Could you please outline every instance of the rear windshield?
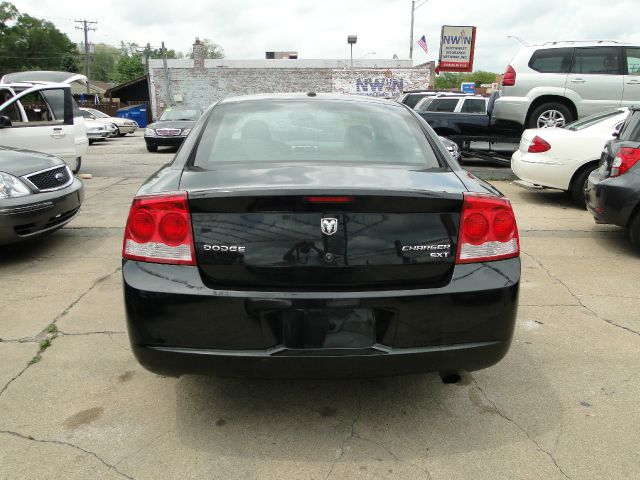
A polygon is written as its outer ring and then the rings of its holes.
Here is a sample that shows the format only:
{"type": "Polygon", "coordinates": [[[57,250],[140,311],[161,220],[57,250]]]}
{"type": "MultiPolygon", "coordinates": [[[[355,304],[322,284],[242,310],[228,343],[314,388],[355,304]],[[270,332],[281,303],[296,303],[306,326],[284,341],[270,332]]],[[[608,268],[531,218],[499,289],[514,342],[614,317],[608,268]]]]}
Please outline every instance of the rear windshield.
{"type": "Polygon", "coordinates": [[[202,112],[198,109],[166,109],[158,120],[165,121],[178,121],[182,120],[189,121],[194,121],[198,119],[202,112]]]}
{"type": "Polygon", "coordinates": [[[617,109],[613,109],[615,110],[610,110],[589,116],[569,124],[565,128],[569,130],[576,131],[584,129],[597,124],[605,120],[623,113],[623,110],[617,109]]]}
{"type": "Polygon", "coordinates": [[[417,119],[403,107],[365,102],[322,100],[273,100],[246,101],[223,104],[213,108],[196,151],[194,165],[205,169],[222,162],[235,162],[240,163],[277,161],[308,162],[341,162],[369,164],[374,163],[408,164],[424,169],[440,167],[437,157],[419,126],[417,119]]]}

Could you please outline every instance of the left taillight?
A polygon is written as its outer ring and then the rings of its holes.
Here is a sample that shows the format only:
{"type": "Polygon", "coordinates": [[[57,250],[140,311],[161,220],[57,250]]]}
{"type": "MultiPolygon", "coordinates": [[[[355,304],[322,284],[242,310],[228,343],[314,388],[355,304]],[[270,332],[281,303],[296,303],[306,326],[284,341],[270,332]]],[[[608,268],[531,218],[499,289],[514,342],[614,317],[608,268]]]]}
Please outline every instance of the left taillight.
{"type": "Polygon", "coordinates": [[[612,163],[610,177],[616,177],[624,174],[640,160],[640,149],[637,148],[621,147],[618,151],[612,163]]]}
{"type": "Polygon", "coordinates": [[[167,194],[142,196],[134,198],[129,214],[125,230],[123,249],[123,258],[140,261],[169,264],[195,265],[195,254],[191,222],[186,192],[176,192],[167,194]]]}
{"type": "Polygon", "coordinates": [[[505,198],[478,194],[464,193],[464,202],[462,211],[456,261],[457,264],[482,262],[505,259],[519,256],[519,240],[516,222],[513,210],[509,201],[505,198]]]}

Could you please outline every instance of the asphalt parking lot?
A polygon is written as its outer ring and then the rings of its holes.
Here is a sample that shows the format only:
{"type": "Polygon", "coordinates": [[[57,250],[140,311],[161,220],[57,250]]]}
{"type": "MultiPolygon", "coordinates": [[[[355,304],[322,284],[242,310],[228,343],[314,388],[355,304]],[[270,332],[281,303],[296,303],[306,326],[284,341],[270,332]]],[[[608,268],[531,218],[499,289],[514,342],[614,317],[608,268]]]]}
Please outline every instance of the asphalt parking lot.
{"type": "Polygon", "coordinates": [[[120,258],[123,227],[133,194],[144,179],[174,155],[171,151],[147,154],[140,134],[92,145],[81,170],[94,176],[85,182],[87,197],[79,217],[51,237],[0,250],[0,360],[0,478],[5,479],[198,479],[202,478],[313,479],[371,478],[472,479],[640,478],[640,288],[640,260],[619,228],[595,225],[587,213],[572,206],[569,197],[560,192],[529,192],[502,180],[494,183],[514,202],[521,235],[523,281],[514,344],[504,361],[489,369],[464,375],[460,384],[444,385],[436,374],[352,381],[254,381],[198,377],[162,378],[139,367],[128,348],[121,293],[120,258]]]}

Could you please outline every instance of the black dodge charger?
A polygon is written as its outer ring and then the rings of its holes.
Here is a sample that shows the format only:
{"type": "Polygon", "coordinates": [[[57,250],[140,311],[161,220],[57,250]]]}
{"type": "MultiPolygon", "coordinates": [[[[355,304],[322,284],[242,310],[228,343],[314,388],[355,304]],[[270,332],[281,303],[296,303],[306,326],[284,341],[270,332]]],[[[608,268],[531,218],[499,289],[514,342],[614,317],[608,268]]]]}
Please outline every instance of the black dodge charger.
{"type": "Polygon", "coordinates": [[[132,204],[125,231],[122,269],[129,336],[136,359],[149,370],[166,375],[198,373],[226,376],[279,377],[330,377],[387,375],[434,371],[443,373],[484,368],[495,364],[506,354],[512,338],[517,309],[520,275],[519,238],[511,204],[495,188],[461,169],[448,154],[431,128],[407,106],[378,99],[308,93],[230,98],[216,103],[205,112],[170,164],[159,170],[141,187],[132,204]]]}

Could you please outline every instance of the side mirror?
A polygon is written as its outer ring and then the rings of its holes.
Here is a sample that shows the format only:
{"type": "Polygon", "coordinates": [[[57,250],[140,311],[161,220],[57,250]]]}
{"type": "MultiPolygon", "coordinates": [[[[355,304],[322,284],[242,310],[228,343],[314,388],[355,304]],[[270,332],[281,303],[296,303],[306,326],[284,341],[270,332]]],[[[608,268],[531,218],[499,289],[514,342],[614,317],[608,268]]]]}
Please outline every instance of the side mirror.
{"type": "Polygon", "coordinates": [[[11,127],[12,125],[11,119],[7,116],[4,115],[0,116],[0,128],[4,128],[11,127]]]}

